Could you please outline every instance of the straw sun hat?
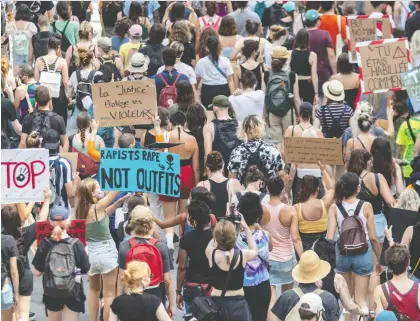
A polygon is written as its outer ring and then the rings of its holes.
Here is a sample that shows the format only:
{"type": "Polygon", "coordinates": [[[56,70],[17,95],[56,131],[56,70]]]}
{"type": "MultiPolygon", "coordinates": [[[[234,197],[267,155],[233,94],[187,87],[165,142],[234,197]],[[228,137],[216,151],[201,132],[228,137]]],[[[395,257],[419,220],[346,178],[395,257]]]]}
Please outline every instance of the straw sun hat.
{"type": "Polygon", "coordinates": [[[322,279],[330,273],[331,267],[329,263],[323,260],[320,260],[318,255],[312,250],[307,250],[301,256],[299,264],[293,268],[292,273],[293,279],[297,282],[306,284],[309,283],[314,283],[322,279]]]}

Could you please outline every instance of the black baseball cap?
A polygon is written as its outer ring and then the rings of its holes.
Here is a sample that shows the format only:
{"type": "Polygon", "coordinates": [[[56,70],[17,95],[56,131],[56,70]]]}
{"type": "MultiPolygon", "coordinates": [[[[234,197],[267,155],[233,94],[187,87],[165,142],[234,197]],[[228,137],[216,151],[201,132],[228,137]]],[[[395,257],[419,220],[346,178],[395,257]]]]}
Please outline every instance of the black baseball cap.
{"type": "Polygon", "coordinates": [[[300,106],[299,113],[301,115],[303,114],[312,115],[313,109],[313,107],[311,103],[307,102],[302,102],[300,106]]]}

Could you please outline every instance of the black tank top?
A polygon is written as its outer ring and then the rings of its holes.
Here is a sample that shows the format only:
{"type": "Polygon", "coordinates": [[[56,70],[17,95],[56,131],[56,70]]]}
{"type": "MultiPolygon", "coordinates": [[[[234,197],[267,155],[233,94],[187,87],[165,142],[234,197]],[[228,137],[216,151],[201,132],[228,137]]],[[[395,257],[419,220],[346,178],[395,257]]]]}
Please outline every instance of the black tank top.
{"type": "MultiPolygon", "coordinates": [[[[239,259],[238,257],[239,264],[232,270],[231,275],[227,289],[232,291],[239,290],[243,288],[244,274],[245,270],[243,266],[243,258],[242,251],[239,251],[239,259]]],[[[215,289],[222,290],[224,289],[225,282],[228,275],[228,271],[225,271],[219,268],[215,262],[215,255],[216,249],[214,249],[212,255],[212,267],[210,268],[211,272],[211,277],[210,275],[211,282],[210,282],[215,289]]]]}
{"type": "Polygon", "coordinates": [[[362,178],[361,189],[358,195],[358,199],[371,203],[375,215],[378,214],[382,213],[383,207],[383,200],[381,195],[380,194],[380,189],[379,178],[377,173],[374,173],[375,179],[375,183],[378,190],[378,194],[374,195],[367,187],[364,182],[363,179],[367,174],[365,174],[362,178]]]}
{"type": "MultiPolygon", "coordinates": [[[[413,270],[410,271],[412,271],[416,268],[413,275],[420,279],[420,262],[418,266],[419,259],[420,261],[420,249],[418,245],[420,245],[420,222],[417,223],[417,224],[413,226],[413,234],[412,239],[410,245],[410,254],[411,258],[410,261],[410,265],[413,270]],[[416,267],[417,264],[417,268],[416,267]]],[[[409,272],[410,274],[413,272],[409,272]]]]}
{"type": "Polygon", "coordinates": [[[345,100],[348,106],[349,105],[354,111],[355,107],[355,101],[358,94],[358,88],[354,88],[356,89],[350,89],[344,90],[345,94],[345,100]]]}
{"type": "Polygon", "coordinates": [[[240,66],[241,70],[241,74],[242,74],[247,70],[253,72],[256,77],[257,81],[256,89],[254,90],[259,90],[261,89],[262,79],[262,66],[263,68],[262,62],[261,64],[257,64],[259,65],[255,68],[251,70],[247,69],[241,65],[240,66]]]}
{"type": "Polygon", "coordinates": [[[156,139],[154,135],[153,135],[148,131],[146,131],[144,143],[144,146],[147,146],[155,143],[156,141],[156,139]]]}
{"type": "Polygon", "coordinates": [[[229,200],[229,197],[227,189],[227,185],[229,181],[229,178],[224,181],[220,183],[214,182],[213,180],[209,179],[210,187],[210,191],[214,194],[216,202],[215,203],[212,209],[212,213],[218,218],[221,218],[226,216],[226,211],[227,207],[226,207],[229,200]]]}
{"type": "Polygon", "coordinates": [[[309,62],[310,51],[306,50],[293,50],[292,52],[290,66],[292,71],[294,71],[297,75],[302,76],[311,76],[311,66],[309,62]]]}

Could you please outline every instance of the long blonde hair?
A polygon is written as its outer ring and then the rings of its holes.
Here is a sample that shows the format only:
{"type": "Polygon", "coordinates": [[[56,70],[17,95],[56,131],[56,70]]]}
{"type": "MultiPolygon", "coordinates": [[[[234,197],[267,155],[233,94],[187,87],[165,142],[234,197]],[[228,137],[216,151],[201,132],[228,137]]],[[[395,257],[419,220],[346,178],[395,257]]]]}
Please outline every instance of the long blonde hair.
{"type": "Polygon", "coordinates": [[[142,294],[145,287],[147,287],[150,282],[151,278],[151,272],[150,268],[147,263],[138,261],[132,261],[127,264],[126,270],[124,272],[124,279],[125,283],[126,293],[130,295],[133,294],[142,294]]]}
{"type": "Polygon", "coordinates": [[[412,36],[410,46],[410,53],[412,56],[413,57],[419,56],[420,54],[420,30],[416,30],[412,36]]]}
{"type": "Polygon", "coordinates": [[[76,199],[77,197],[76,214],[76,219],[86,219],[90,209],[91,205],[96,204],[92,194],[95,190],[96,186],[96,181],[91,178],[86,178],[80,182],[77,188],[76,199]]]}
{"type": "Polygon", "coordinates": [[[402,192],[396,206],[398,208],[417,212],[420,206],[420,198],[416,190],[409,186],[402,192]]]}

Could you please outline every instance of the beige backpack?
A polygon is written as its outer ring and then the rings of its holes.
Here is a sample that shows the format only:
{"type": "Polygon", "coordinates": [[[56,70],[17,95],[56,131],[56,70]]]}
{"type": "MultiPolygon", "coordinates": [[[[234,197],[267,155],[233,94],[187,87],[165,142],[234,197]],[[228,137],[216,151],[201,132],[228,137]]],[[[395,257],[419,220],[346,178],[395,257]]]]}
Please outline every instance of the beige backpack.
{"type": "MultiPolygon", "coordinates": [[[[283,321],[296,321],[300,320],[299,311],[300,305],[300,299],[298,302],[287,315],[285,320],[283,321]]],[[[293,288],[293,291],[301,298],[304,294],[300,287],[295,287],[297,288],[293,288]]],[[[313,293],[319,295],[324,292],[324,291],[320,289],[316,289],[313,293]]],[[[324,321],[322,313],[320,317],[317,321],[324,321]]]]}

